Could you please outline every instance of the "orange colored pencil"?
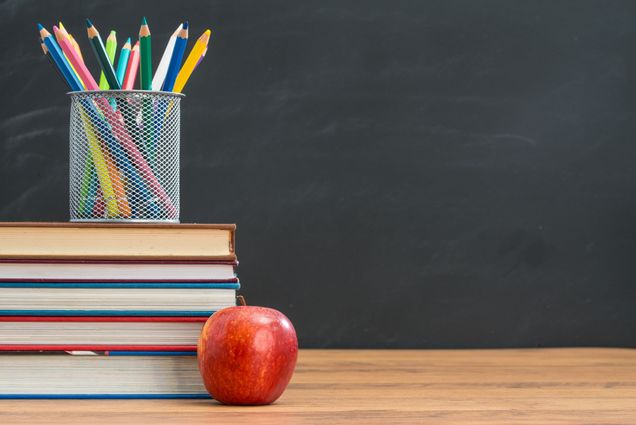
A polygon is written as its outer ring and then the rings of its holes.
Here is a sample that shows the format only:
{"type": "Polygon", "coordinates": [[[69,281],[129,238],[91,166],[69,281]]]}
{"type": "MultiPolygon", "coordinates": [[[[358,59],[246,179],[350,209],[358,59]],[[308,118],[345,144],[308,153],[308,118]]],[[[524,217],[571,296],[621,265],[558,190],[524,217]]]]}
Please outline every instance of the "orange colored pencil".
{"type": "MultiPolygon", "coordinates": [[[[67,31],[67,34],[69,40],[74,49],[77,53],[82,61],[84,60],[82,55],[81,50],[79,45],[73,36],[67,31]]],[[[58,29],[62,30],[66,31],[66,30],[61,21],[60,21],[58,25],[58,29]]]]}

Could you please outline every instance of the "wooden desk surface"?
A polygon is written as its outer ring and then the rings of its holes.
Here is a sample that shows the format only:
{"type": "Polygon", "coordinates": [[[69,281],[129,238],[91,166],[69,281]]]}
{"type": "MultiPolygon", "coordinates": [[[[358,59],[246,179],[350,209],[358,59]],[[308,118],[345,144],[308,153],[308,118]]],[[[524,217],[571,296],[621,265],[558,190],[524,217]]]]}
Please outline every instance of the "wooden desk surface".
{"type": "Polygon", "coordinates": [[[515,424],[578,424],[619,424],[636,425],[636,349],[525,349],[521,350],[432,350],[428,351],[330,350],[302,350],[297,370],[288,390],[275,405],[260,407],[236,407],[222,406],[211,400],[81,401],[0,401],[0,424],[151,424],[155,425],[166,424],[328,424],[352,423],[375,424],[515,424]]]}

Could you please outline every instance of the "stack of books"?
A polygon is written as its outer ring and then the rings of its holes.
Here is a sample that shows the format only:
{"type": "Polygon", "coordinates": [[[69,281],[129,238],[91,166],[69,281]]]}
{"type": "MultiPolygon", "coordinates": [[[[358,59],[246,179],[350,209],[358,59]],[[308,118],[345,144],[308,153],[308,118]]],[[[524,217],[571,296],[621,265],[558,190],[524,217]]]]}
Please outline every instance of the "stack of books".
{"type": "Polygon", "coordinates": [[[239,282],[235,274],[234,225],[174,225],[43,223],[0,223],[0,398],[176,398],[207,397],[197,366],[196,346],[201,329],[209,316],[220,309],[234,305],[239,282]]]}

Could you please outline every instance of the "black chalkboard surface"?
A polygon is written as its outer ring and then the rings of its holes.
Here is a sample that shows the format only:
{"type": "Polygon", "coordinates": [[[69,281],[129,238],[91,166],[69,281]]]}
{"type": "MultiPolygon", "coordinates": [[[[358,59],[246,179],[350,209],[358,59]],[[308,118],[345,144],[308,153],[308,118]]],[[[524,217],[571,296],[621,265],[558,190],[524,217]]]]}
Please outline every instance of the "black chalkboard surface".
{"type": "Polygon", "coordinates": [[[35,25],[38,21],[50,27],[61,18],[86,52],[91,70],[98,69],[84,35],[84,18],[91,17],[102,33],[115,28],[121,41],[137,33],[141,16],[147,15],[158,52],[181,19],[190,19],[192,39],[209,26],[214,32],[208,55],[187,86],[182,112],[182,222],[237,222],[239,270],[247,302],[279,308],[295,322],[303,347],[492,347],[586,345],[636,346],[636,3],[629,1],[352,1],[89,1],[0,2],[0,220],[68,220],[68,102],[64,88],[40,52],[35,25]]]}

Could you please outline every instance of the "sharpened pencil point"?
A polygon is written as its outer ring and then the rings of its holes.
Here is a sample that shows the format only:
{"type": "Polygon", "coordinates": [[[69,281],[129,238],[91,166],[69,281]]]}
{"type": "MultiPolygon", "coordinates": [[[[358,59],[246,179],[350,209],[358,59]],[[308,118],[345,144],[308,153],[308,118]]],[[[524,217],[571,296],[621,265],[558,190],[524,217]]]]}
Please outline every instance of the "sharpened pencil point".
{"type": "Polygon", "coordinates": [[[128,37],[125,43],[126,44],[131,44],[131,39],[132,38],[128,37]]]}
{"type": "Polygon", "coordinates": [[[40,30],[44,29],[44,28],[39,22],[37,25],[38,30],[40,30]]]}
{"type": "Polygon", "coordinates": [[[87,18],[86,19],[87,27],[89,27],[89,28],[93,26],[93,24],[91,20],[87,18]]]}
{"type": "Polygon", "coordinates": [[[188,21],[185,21],[183,24],[183,29],[188,29],[188,25],[189,25],[188,21]]]}
{"type": "Polygon", "coordinates": [[[147,21],[145,15],[143,18],[142,16],[141,25],[147,25],[147,21]]]}

